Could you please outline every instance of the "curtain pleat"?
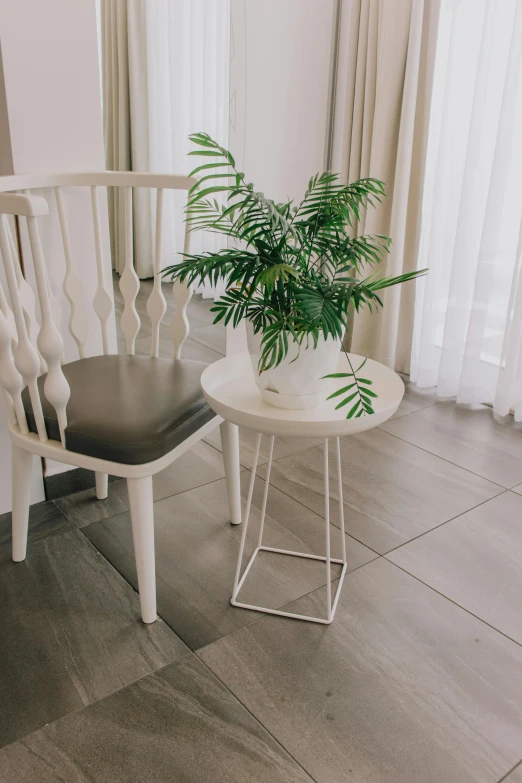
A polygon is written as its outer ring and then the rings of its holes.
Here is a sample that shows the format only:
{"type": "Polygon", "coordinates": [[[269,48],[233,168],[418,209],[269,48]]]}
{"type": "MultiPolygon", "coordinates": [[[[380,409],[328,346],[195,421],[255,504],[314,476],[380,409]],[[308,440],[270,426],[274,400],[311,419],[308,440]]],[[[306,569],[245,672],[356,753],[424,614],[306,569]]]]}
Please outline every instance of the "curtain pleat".
{"type": "MultiPolygon", "coordinates": [[[[423,0],[344,0],[342,12],[340,39],[339,70],[335,112],[333,170],[340,171],[347,182],[367,177],[377,178],[386,182],[388,197],[379,208],[366,211],[357,228],[358,233],[389,234],[394,242],[386,265],[386,274],[395,275],[416,269],[420,214],[418,195],[422,185],[435,36],[437,24],[438,2],[427,3],[423,0]]],[[[378,313],[361,312],[354,318],[351,331],[351,351],[369,356],[397,370],[408,372],[413,328],[415,283],[384,290],[384,309],[378,313]]]]}
{"type": "MultiPolygon", "coordinates": [[[[104,127],[106,166],[108,170],[125,171],[131,170],[131,142],[130,138],[129,79],[127,37],[127,8],[126,3],[113,0],[102,0],[101,6],[102,24],[102,76],[104,115],[104,127]]],[[[119,272],[123,270],[124,258],[123,199],[118,189],[108,189],[108,202],[111,248],[111,254],[114,268],[119,272]]]]}

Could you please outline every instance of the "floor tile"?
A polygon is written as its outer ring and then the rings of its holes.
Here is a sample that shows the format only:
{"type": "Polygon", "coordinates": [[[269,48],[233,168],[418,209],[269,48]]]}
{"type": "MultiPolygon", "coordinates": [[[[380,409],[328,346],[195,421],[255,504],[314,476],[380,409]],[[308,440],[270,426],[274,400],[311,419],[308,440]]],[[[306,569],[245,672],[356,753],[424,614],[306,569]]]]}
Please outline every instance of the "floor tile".
{"type": "Polygon", "coordinates": [[[14,563],[7,558],[0,561],[0,619],[2,630],[0,639],[0,745],[4,745],[64,715],[111,693],[185,654],[187,648],[162,621],[145,627],[139,619],[139,600],[137,594],[95,550],[80,532],[75,529],[37,541],[29,548],[27,560],[22,563],[14,563]]]}
{"type": "MultiPolygon", "coordinates": [[[[28,537],[28,543],[29,545],[45,537],[59,533],[71,528],[71,523],[52,501],[44,501],[30,506],[28,537]]],[[[11,551],[11,512],[0,515],[0,555],[10,555],[11,551]]]]}
{"type": "MultiPolygon", "coordinates": [[[[433,455],[427,453],[378,429],[340,440],[346,525],[348,533],[381,555],[501,492],[500,487],[433,455]]],[[[312,448],[275,461],[272,467],[271,482],[276,486],[320,515],[324,515],[323,468],[323,446],[312,448]]],[[[331,522],[338,524],[338,497],[333,450],[331,456],[331,522]]],[[[260,469],[261,476],[267,471],[263,465],[260,469]]]]}
{"type": "Polygon", "coordinates": [[[518,494],[522,495],[522,484],[513,487],[512,491],[518,494]]]}
{"type": "Polygon", "coordinates": [[[126,480],[121,479],[110,484],[108,488],[108,495],[106,499],[100,500],[96,498],[95,489],[87,489],[56,500],[56,504],[77,528],[81,528],[93,522],[105,519],[129,510],[127,486],[126,480]]]}
{"type": "Polygon", "coordinates": [[[225,474],[222,454],[204,441],[200,441],[167,468],[154,476],[154,499],[158,500],[223,478],[225,474]]]}
{"type": "MultiPolygon", "coordinates": [[[[158,502],[154,506],[155,520],[158,609],[161,616],[192,649],[197,649],[258,618],[257,613],[233,607],[229,603],[231,595],[242,526],[230,525],[225,481],[221,480],[158,502]]],[[[267,606],[277,607],[325,583],[325,566],[319,562],[263,553],[256,561],[240,594],[245,602],[258,602],[261,597],[267,606]]],[[[268,499],[265,543],[277,547],[309,552],[324,553],[324,520],[273,488],[268,499]]],[[[90,525],[83,530],[91,541],[131,584],[136,585],[135,568],[129,514],[122,515],[90,525]]],[[[255,546],[264,482],[258,479],[253,497],[252,524],[249,530],[245,559],[255,546]]],[[[347,546],[350,568],[355,568],[375,557],[374,553],[348,537],[347,546]]],[[[332,528],[332,556],[339,556],[340,544],[338,528],[332,528]]],[[[249,474],[242,474],[242,496],[246,495],[249,474]]]]}
{"type": "MultiPolygon", "coordinates": [[[[44,477],[45,494],[46,500],[52,500],[70,495],[72,493],[78,492],[95,486],[95,475],[94,471],[80,468],[73,468],[64,472],[44,477]]],[[[109,476],[109,482],[117,479],[113,476],[109,476]]]]}
{"type": "MultiPolygon", "coordinates": [[[[224,357],[221,354],[198,342],[189,338],[184,343],[182,349],[182,359],[188,359],[210,364],[224,357]]],[[[159,357],[173,359],[173,347],[170,339],[162,334],[160,337],[159,352],[159,357]]],[[[151,337],[139,337],[136,341],[135,352],[138,354],[151,355],[151,337]]],[[[126,348],[124,341],[118,340],[118,347],[120,352],[125,352],[126,348]]]]}
{"type": "MultiPolygon", "coordinates": [[[[323,442],[319,439],[292,438],[284,436],[275,438],[274,447],[274,453],[273,458],[277,459],[306,449],[323,442]]],[[[240,459],[241,465],[249,469],[253,467],[255,454],[257,433],[251,430],[242,427],[239,428],[240,442],[240,459]]],[[[269,437],[263,436],[261,444],[260,455],[258,464],[261,465],[268,461],[269,453],[269,437]]],[[[205,441],[221,451],[222,447],[219,428],[205,437],[205,441]]]]}
{"type": "Polygon", "coordinates": [[[199,342],[224,356],[226,352],[226,328],[219,324],[195,328],[190,330],[190,338],[195,341],[199,342]]]}
{"type": "Polygon", "coordinates": [[[147,677],[100,702],[55,723],[0,751],[0,782],[5,783],[109,783],[244,783],[311,783],[311,779],[199,660],[192,656],[167,667],[157,674],[147,677]]]}
{"type": "MultiPolygon", "coordinates": [[[[519,759],[522,751],[522,649],[381,557],[346,577],[334,622],[328,627],[268,616],[232,634],[197,653],[216,674],[319,783],[491,783],[506,774],[519,759]]],[[[313,612],[324,599],[324,588],[288,606],[293,611],[313,612]]]]}
{"type": "Polygon", "coordinates": [[[502,783],[522,783],[522,761],[508,776],[502,779],[502,783]]]}
{"type": "MultiPolygon", "coordinates": [[[[153,477],[154,499],[158,500],[222,478],[224,474],[224,468],[222,454],[207,443],[201,441],[168,467],[153,477]]],[[[94,488],[86,490],[55,501],[58,506],[76,526],[81,528],[91,523],[128,511],[129,507],[126,480],[109,483],[108,497],[104,500],[97,500],[94,488]]]]}
{"type": "Polygon", "coordinates": [[[390,560],[522,645],[522,497],[510,492],[505,493],[387,555],[390,560]]]}
{"type": "Polygon", "coordinates": [[[501,424],[495,421],[491,409],[485,406],[474,409],[457,405],[453,402],[445,402],[388,422],[380,428],[421,448],[507,488],[514,486],[522,482],[522,427],[513,423],[501,424]]]}
{"type": "Polygon", "coordinates": [[[392,418],[396,418],[439,403],[441,398],[438,398],[434,389],[421,389],[410,382],[408,376],[400,374],[405,384],[405,391],[404,396],[398,409],[392,418]]]}

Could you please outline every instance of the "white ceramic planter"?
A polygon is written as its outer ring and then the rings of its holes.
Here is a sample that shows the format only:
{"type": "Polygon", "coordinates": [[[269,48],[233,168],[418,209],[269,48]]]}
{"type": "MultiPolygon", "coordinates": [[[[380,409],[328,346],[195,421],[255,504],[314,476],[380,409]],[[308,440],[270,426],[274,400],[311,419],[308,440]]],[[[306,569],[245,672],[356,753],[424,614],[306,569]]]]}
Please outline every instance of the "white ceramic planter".
{"type": "Polygon", "coordinates": [[[336,371],[341,344],[339,339],[321,337],[316,348],[311,337],[300,346],[289,336],[289,349],[287,357],[275,368],[259,373],[258,366],[261,350],[262,332],[254,334],[252,324],[246,321],[248,347],[257,387],[263,399],[268,403],[278,408],[295,409],[312,408],[318,404],[321,392],[328,382],[321,378],[336,371]]]}

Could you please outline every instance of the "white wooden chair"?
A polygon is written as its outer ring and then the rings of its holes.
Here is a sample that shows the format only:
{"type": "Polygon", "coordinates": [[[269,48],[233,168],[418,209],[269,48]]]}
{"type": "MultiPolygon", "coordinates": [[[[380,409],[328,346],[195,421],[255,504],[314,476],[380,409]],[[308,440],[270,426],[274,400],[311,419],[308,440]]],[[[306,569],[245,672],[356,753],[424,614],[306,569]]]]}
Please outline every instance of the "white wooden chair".
{"type": "MultiPolygon", "coordinates": [[[[179,283],[172,286],[176,307],[170,327],[174,359],[158,359],[160,326],[167,307],[160,279],[164,189],[188,190],[194,181],[182,176],[127,172],[90,173],[0,177],[0,246],[8,292],[0,286],[0,379],[9,412],[13,471],[12,560],[23,561],[26,557],[31,467],[34,455],[95,471],[97,498],[107,497],[108,473],[127,479],[142,618],[148,624],[156,619],[152,476],[173,462],[219,424],[221,428],[231,523],[241,522],[238,429],[213,414],[204,401],[199,381],[204,364],[181,359],[181,349],[189,331],[186,310],[192,291],[179,283]],[[132,187],[157,188],[157,199],[153,289],[146,305],[152,328],[151,356],[135,356],[135,345],[141,324],[135,305],[140,283],[133,266],[132,187]],[[112,270],[104,258],[100,224],[99,189],[106,186],[123,187],[125,211],[125,267],[119,283],[125,302],[120,324],[128,346],[126,355],[109,354],[109,331],[114,303],[107,284],[112,270]],[[71,306],[68,328],[78,348],[78,360],[64,363],[64,347],[36,219],[50,214],[46,199],[28,194],[34,188],[54,190],[65,259],[64,292],[71,306]],[[75,186],[90,187],[94,241],[93,273],[98,280],[90,314],[84,302],[82,286],[73,266],[73,255],[61,188],[75,186]],[[16,215],[26,219],[39,308],[35,308],[35,294],[22,274],[8,216],[16,215]],[[85,345],[89,327],[100,331],[104,355],[87,357],[85,345]]],[[[184,251],[188,252],[189,234],[186,230],[184,251]]]]}

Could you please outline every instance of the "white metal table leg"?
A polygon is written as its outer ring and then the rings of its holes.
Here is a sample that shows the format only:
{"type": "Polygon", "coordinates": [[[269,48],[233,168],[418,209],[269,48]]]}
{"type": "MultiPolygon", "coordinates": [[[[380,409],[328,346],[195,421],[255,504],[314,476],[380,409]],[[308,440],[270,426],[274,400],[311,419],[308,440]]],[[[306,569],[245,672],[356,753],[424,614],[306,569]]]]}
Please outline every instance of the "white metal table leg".
{"type": "Polygon", "coordinates": [[[250,568],[256,553],[252,556],[240,580],[240,576],[248,525],[254,485],[259,457],[262,435],[259,433],[256,440],[256,448],[253,468],[251,474],[246,507],[239,552],[235,576],[233,592],[231,603],[235,604],[236,597],[250,568]]]}
{"type": "Polygon", "coordinates": [[[267,467],[267,472],[265,481],[260,526],[258,540],[258,549],[262,549],[262,541],[264,529],[264,525],[266,510],[270,477],[272,462],[274,443],[274,436],[270,437],[269,455],[267,467]]]}
{"type": "Polygon", "coordinates": [[[324,479],[325,501],[325,555],[315,555],[265,546],[262,543],[274,443],[274,436],[271,436],[267,472],[263,497],[258,543],[241,576],[241,571],[250,512],[262,436],[258,434],[256,444],[255,458],[250,480],[246,509],[234,582],[231,604],[235,606],[271,614],[323,624],[330,624],[333,619],[347,567],[344,525],[344,515],[339,437],[335,439],[336,447],[341,534],[342,538],[342,559],[332,558],[330,546],[330,509],[328,439],[324,442],[324,479]],[[325,563],[326,569],[327,612],[325,618],[314,617],[246,603],[237,600],[237,596],[257,555],[263,551],[321,561],[325,563]],[[341,565],[342,568],[332,605],[332,584],[331,567],[332,563],[341,565]]]}
{"type": "Polygon", "coordinates": [[[324,474],[324,493],[325,515],[325,534],[326,564],[327,608],[327,620],[331,623],[331,609],[332,605],[331,594],[331,562],[330,539],[330,534],[329,491],[329,471],[328,448],[328,439],[326,438],[324,442],[324,462],[323,466],[324,474]]]}
{"type": "Polygon", "coordinates": [[[346,542],[345,531],[344,508],[341,461],[340,450],[340,438],[336,437],[336,457],[337,467],[338,489],[339,512],[341,536],[342,558],[343,566],[331,611],[331,618],[333,619],[337,606],[344,579],[347,569],[347,563],[346,542]]]}
{"type": "Polygon", "coordinates": [[[343,561],[346,562],[346,548],[345,531],[344,508],[343,494],[342,475],[340,447],[340,438],[336,437],[336,456],[337,466],[338,488],[339,509],[340,521],[340,527],[342,534],[342,553],[343,561]]]}

